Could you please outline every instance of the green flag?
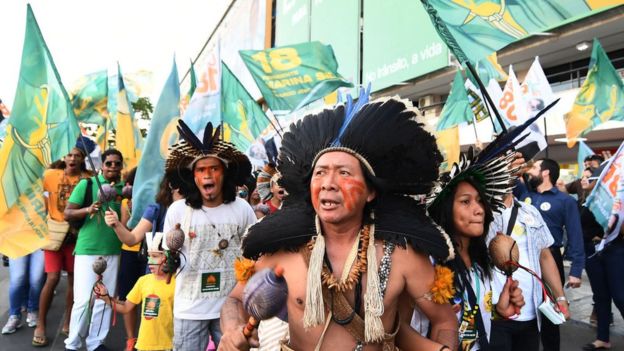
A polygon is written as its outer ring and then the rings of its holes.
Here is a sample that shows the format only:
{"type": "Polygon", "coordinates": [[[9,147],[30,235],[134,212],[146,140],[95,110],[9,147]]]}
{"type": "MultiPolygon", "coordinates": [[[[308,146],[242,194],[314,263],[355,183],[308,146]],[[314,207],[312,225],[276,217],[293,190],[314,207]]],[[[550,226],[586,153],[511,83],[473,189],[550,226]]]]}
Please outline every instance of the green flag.
{"type": "Polygon", "coordinates": [[[105,125],[109,116],[107,107],[108,101],[108,78],[107,71],[104,70],[86,75],[80,78],[73,88],[70,94],[73,108],[77,119],[82,122],[96,124],[101,126],[105,125]]]}
{"type": "Polygon", "coordinates": [[[190,99],[194,93],[197,86],[197,82],[196,75],[194,67],[194,64],[191,60],[190,75],[190,85],[189,90],[187,94],[189,98],[190,99]]]}
{"type": "Polygon", "coordinates": [[[221,101],[222,123],[224,130],[224,139],[232,143],[240,150],[244,152],[248,150],[251,145],[266,128],[269,124],[269,121],[263,110],[251,96],[225,63],[222,61],[221,92],[221,101]]]}
{"type": "Polygon", "coordinates": [[[534,34],[543,32],[571,21],[591,15],[610,6],[624,3],[617,0],[608,2],[587,0],[534,0],[528,1],[482,0],[460,1],[436,0],[421,0],[439,34],[449,47],[460,62],[464,63],[468,60],[474,63],[510,44],[534,34]]]}
{"type": "Polygon", "coordinates": [[[183,116],[185,112],[189,105],[191,99],[196,89],[197,85],[197,81],[193,62],[191,59],[190,76],[190,84],[189,89],[186,95],[181,99],[180,104],[180,115],[183,116]]]}
{"type": "Polygon", "coordinates": [[[42,181],[43,172],[50,163],[66,155],[75,144],[80,131],[69,99],[29,4],[27,6],[26,28],[19,79],[12,112],[8,124],[6,138],[0,152],[0,221],[0,252],[14,258],[30,253],[44,245],[47,233],[45,200],[43,196],[42,181]]]}
{"type": "Polygon", "coordinates": [[[315,41],[295,45],[263,50],[241,50],[240,54],[272,112],[278,115],[290,113],[316,100],[324,97],[340,87],[353,87],[353,85],[338,74],[338,66],[331,46],[315,41]]]}
{"type": "Polygon", "coordinates": [[[450,93],[442,110],[440,120],[436,129],[438,131],[439,131],[451,128],[465,122],[470,123],[473,121],[473,114],[466,89],[465,89],[461,72],[458,70],[453,81],[450,93]]]}
{"type": "Polygon", "coordinates": [[[615,120],[620,121],[624,120],[624,84],[597,39],[594,39],[592,52],[587,77],[580,89],[571,111],[565,117],[567,139],[570,149],[576,142],[578,137],[586,134],[600,124],[609,120],[615,120]]]}

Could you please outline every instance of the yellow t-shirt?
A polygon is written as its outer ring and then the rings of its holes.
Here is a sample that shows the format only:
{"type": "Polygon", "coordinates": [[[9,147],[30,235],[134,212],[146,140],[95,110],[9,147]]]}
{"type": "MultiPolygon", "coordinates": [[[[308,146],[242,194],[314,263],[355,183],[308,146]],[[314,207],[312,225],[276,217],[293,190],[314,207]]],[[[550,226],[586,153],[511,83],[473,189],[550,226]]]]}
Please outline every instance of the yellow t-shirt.
{"type": "Polygon", "coordinates": [[[142,304],[141,309],[141,320],[136,348],[142,350],[166,350],[173,349],[173,306],[175,286],[175,277],[172,277],[170,284],[166,284],[166,279],[160,280],[155,278],[154,274],[148,274],[141,277],[127,296],[127,300],[134,304],[138,305],[142,304]]]}
{"type": "Polygon", "coordinates": [[[88,174],[84,173],[80,175],[73,176],[69,176],[65,174],[64,170],[60,169],[47,169],[43,175],[43,188],[48,194],[48,212],[51,219],[58,221],[64,221],[64,217],[63,213],[65,209],[68,200],[73,189],[82,178],[86,178],[88,174]]]}
{"type": "MultiPolygon", "coordinates": [[[[140,249],[141,243],[134,244],[136,245],[131,246],[124,244],[122,244],[122,250],[134,252],[138,252],[140,249]]],[[[121,205],[121,210],[122,212],[126,211],[130,216],[131,211],[129,210],[131,210],[128,203],[128,199],[123,199],[121,205]]]]}

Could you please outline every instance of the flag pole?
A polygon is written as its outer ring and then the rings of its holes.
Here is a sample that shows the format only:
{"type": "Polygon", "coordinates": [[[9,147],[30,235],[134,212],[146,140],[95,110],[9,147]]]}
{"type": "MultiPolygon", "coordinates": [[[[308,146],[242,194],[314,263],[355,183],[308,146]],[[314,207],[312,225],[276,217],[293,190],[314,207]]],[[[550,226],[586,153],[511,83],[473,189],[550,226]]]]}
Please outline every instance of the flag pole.
{"type": "Polygon", "coordinates": [[[546,155],[546,158],[549,158],[549,152],[548,137],[547,126],[546,119],[545,117],[543,121],[544,125],[544,137],[546,141],[546,147],[545,151],[546,155]]]}
{"type": "MultiPolygon", "coordinates": [[[[497,109],[496,109],[493,101],[486,89],[484,85],[471,62],[468,59],[464,62],[466,66],[470,71],[475,79],[483,95],[487,101],[492,107],[493,112],[501,127],[503,133],[507,132],[505,125],[497,109]]],[[[489,115],[492,120],[493,125],[496,130],[491,112],[488,108],[489,115]]],[[[486,105],[487,108],[487,102],[486,105]]]]}
{"type": "Polygon", "coordinates": [[[475,116],[473,114],[473,123],[472,123],[475,136],[476,143],[479,143],[479,139],[476,127],[476,123],[477,123],[475,116]]]}
{"type": "MultiPolygon", "coordinates": [[[[95,166],[91,155],[86,148],[85,138],[84,137],[82,133],[82,132],[79,133],[82,144],[84,148],[83,151],[84,151],[86,155],[92,170],[96,173],[94,177],[98,190],[101,194],[104,194],[104,191],[102,189],[102,185],[98,177],[98,172],[95,168],[95,166]]],[[[104,204],[106,208],[109,208],[107,200],[104,204]]]]}

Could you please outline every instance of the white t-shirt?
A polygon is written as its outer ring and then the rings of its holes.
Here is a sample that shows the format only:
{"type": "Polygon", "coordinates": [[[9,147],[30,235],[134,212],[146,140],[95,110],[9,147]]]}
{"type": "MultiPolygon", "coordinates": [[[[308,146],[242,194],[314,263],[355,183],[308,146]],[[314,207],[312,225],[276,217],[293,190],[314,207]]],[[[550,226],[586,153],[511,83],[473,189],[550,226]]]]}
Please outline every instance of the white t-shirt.
{"type": "Polygon", "coordinates": [[[195,320],[217,319],[220,315],[220,311],[225,299],[236,283],[234,272],[234,259],[242,255],[240,246],[242,237],[248,227],[256,222],[256,217],[250,205],[245,201],[237,197],[235,201],[212,208],[204,207],[198,210],[194,210],[187,206],[184,199],[175,202],[168,208],[163,230],[166,233],[178,223],[185,232],[185,240],[182,250],[182,269],[177,276],[174,303],[174,314],[176,318],[195,320]],[[219,243],[228,245],[225,249],[219,247],[219,243]]]}

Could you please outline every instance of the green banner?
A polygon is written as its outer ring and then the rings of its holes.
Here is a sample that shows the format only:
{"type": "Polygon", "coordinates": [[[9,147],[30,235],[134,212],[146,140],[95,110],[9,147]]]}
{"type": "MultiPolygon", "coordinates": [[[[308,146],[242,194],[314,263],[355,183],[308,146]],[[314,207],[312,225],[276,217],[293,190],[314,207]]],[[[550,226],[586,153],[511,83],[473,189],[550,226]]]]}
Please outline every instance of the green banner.
{"type": "Polygon", "coordinates": [[[337,73],[338,67],[332,48],[319,42],[310,42],[295,45],[264,50],[241,50],[240,54],[270,108],[274,114],[287,114],[325,96],[340,87],[350,87],[354,86],[337,73]]]}
{"type": "Polygon", "coordinates": [[[437,0],[421,0],[429,12],[431,19],[443,38],[460,62],[470,61],[474,63],[512,43],[530,36],[585,17],[600,11],[611,5],[623,4],[623,1],[583,0],[536,0],[526,1],[490,0],[457,1],[437,0]]]}
{"type": "Polygon", "coordinates": [[[450,93],[448,97],[441,113],[439,122],[436,130],[439,131],[451,128],[463,123],[469,123],[473,122],[473,114],[468,97],[467,91],[464,86],[464,81],[461,72],[458,70],[453,81],[450,93]]]}
{"type": "Polygon", "coordinates": [[[576,143],[576,139],[592,130],[600,124],[609,120],[624,120],[624,83],[597,39],[594,39],[592,52],[587,77],[580,89],[571,111],[565,116],[566,130],[568,141],[568,147],[572,147],[576,143]]]}
{"type": "Polygon", "coordinates": [[[108,101],[108,78],[107,71],[105,70],[86,75],[80,78],[73,88],[70,95],[73,109],[77,119],[82,122],[89,123],[93,123],[99,125],[104,126],[109,116],[107,107],[108,101]]]}
{"type": "Polygon", "coordinates": [[[246,152],[253,143],[269,124],[269,120],[262,109],[246,90],[226,64],[222,62],[221,95],[222,123],[224,130],[224,139],[232,143],[241,151],[246,152]]]}

